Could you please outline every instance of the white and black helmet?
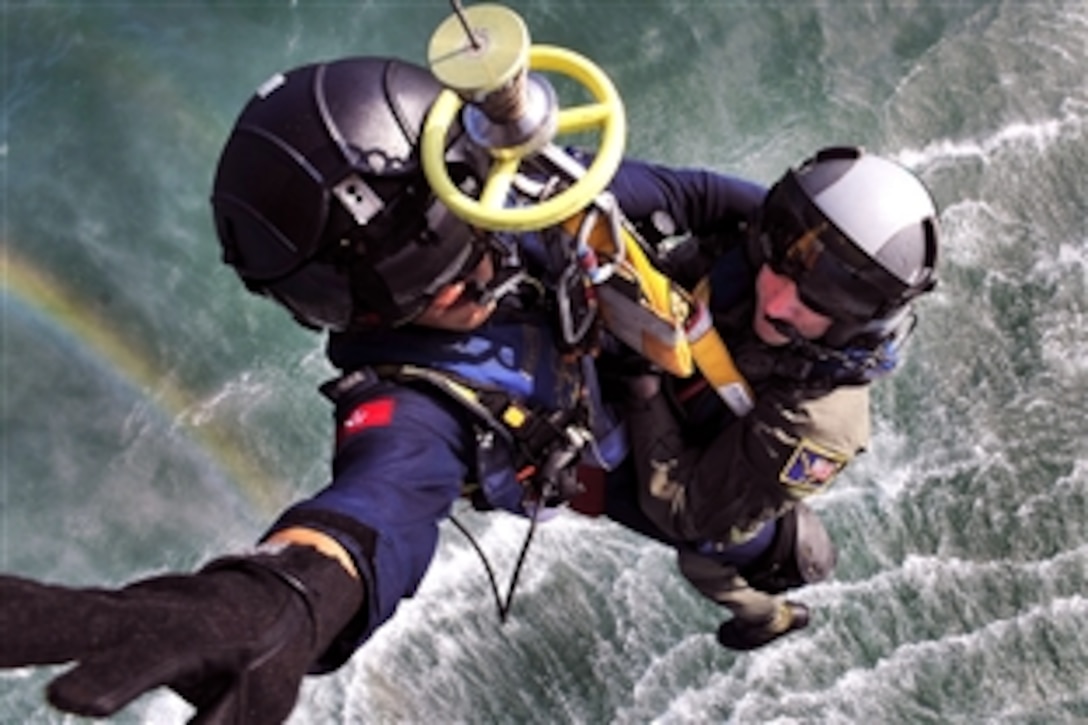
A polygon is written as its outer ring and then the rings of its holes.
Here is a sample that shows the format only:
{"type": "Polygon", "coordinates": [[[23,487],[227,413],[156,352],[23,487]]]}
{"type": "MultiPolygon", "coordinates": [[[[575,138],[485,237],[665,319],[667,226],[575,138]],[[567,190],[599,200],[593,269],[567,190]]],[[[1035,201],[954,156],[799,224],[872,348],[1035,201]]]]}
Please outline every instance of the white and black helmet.
{"type": "Polygon", "coordinates": [[[835,321],[821,341],[832,348],[845,347],[860,339],[880,340],[911,316],[911,300],[935,287],[938,246],[937,208],[929,192],[918,177],[898,163],[854,148],[838,147],[821,150],[778,180],[769,192],[762,207],[758,229],[758,254],[775,272],[789,277],[797,284],[801,302],[835,321]]]}
{"type": "MultiPolygon", "coordinates": [[[[400,324],[414,318],[438,289],[474,268],[488,246],[478,233],[450,212],[431,192],[420,165],[418,143],[425,115],[443,87],[429,71],[419,66],[388,58],[357,57],[303,66],[275,75],[254,94],[240,114],[220,156],[211,202],[224,258],[252,291],[270,296],[291,311],[298,321],[310,327],[344,330],[360,324],[400,324]]],[[[454,180],[471,186],[479,177],[462,149],[459,124],[450,133],[447,160],[454,180]]]]}

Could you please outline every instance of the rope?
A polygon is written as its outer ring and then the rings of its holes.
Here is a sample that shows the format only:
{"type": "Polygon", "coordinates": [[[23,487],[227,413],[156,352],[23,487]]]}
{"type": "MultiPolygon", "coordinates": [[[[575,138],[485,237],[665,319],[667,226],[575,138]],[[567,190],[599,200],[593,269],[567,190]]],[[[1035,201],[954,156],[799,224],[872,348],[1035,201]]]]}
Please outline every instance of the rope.
{"type": "Polygon", "coordinates": [[[537,526],[537,513],[540,507],[534,507],[530,521],[530,526],[520,551],[512,574],[508,586],[505,598],[500,595],[496,575],[485,553],[472,534],[452,513],[448,518],[467,539],[479,557],[486,571],[498,612],[500,623],[505,624],[512,605],[514,595],[519,577],[537,526]]]}

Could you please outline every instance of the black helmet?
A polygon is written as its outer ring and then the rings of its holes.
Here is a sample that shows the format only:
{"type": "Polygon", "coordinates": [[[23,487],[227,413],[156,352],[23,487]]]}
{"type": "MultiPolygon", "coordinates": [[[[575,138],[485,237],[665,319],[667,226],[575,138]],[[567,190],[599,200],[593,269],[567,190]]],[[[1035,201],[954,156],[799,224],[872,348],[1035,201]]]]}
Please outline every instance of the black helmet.
{"type": "Polygon", "coordinates": [[[767,593],[776,594],[808,584],[826,580],[833,572],[837,559],[837,551],[824,525],[813,509],[803,502],[799,502],[777,519],[774,540],[766,552],[754,561],[742,567],[740,571],[751,586],[767,593]]]}
{"type": "MultiPolygon", "coordinates": [[[[232,266],[251,291],[272,296],[306,326],[342,330],[357,324],[400,324],[420,313],[436,290],[474,268],[487,246],[477,233],[433,197],[420,166],[418,143],[425,115],[443,86],[424,68],[394,59],[360,57],[304,66],[277,75],[261,86],[243,109],[222,152],[215,177],[212,204],[224,261],[232,266]]],[[[449,154],[451,176],[467,188],[477,181],[466,155],[461,155],[460,129],[453,129],[449,154]]]]}
{"type": "Polygon", "coordinates": [[[812,309],[832,318],[835,322],[821,340],[832,348],[846,347],[861,338],[880,342],[913,320],[910,301],[935,286],[938,239],[937,209],[929,192],[916,175],[899,164],[854,148],[827,148],[814,155],[776,181],[762,205],[758,230],[758,259],[796,282],[801,300],[812,309]]]}

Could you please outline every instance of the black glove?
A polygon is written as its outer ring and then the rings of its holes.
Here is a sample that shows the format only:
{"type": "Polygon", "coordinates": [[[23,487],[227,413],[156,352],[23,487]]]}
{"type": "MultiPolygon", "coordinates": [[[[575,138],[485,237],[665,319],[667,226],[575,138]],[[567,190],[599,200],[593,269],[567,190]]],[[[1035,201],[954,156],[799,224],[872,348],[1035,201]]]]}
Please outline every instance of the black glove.
{"type": "Polygon", "coordinates": [[[735,650],[746,651],[757,649],[786,634],[807,627],[810,619],[808,607],[801,603],[786,601],[777,616],[766,622],[754,623],[734,618],[721,623],[717,634],[718,642],[724,647],[735,650]]]}
{"type": "Polygon", "coordinates": [[[20,578],[0,576],[0,667],[53,664],[75,661],[78,665],[49,683],[48,698],[55,707],[80,715],[100,717],[112,715],[138,696],[159,686],[169,686],[198,709],[191,723],[276,723],[284,721],[294,706],[303,675],[363,604],[362,585],[333,559],[308,546],[289,546],[281,551],[215,560],[195,575],[165,575],[140,581],[118,590],[80,589],[46,585],[20,578]]]}

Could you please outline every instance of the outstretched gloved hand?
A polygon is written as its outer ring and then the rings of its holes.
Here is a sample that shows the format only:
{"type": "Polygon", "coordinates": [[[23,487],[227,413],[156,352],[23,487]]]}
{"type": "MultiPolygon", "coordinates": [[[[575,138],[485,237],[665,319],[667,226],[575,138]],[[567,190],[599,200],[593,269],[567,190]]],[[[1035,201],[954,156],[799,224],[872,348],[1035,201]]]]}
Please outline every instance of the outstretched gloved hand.
{"type": "Polygon", "coordinates": [[[196,574],[160,576],[136,582],[117,590],[68,588],[0,575],[0,668],[77,662],[75,667],[51,681],[47,697],[55,707],[80,715],[102,717],[111,715],[143,693],[167,685],[197,708],[192,724],[277,723],[288,717],[307,669],[358,610],[362,601],[362,585],[335,560],[307,546],[290,546],[280,551],[215,560],[196,574]]]}
{"type": "Polygon", "coordinates": [[[768,621],[756,623],[735,618],[722,622],[717,633],[718,642],[726,648],[742,651],[748,651],[759,648],[790,632],[802,629],[808,626],[810,619],[808,607],[800,602],[783,601],[775,617],[768,621]]]}

